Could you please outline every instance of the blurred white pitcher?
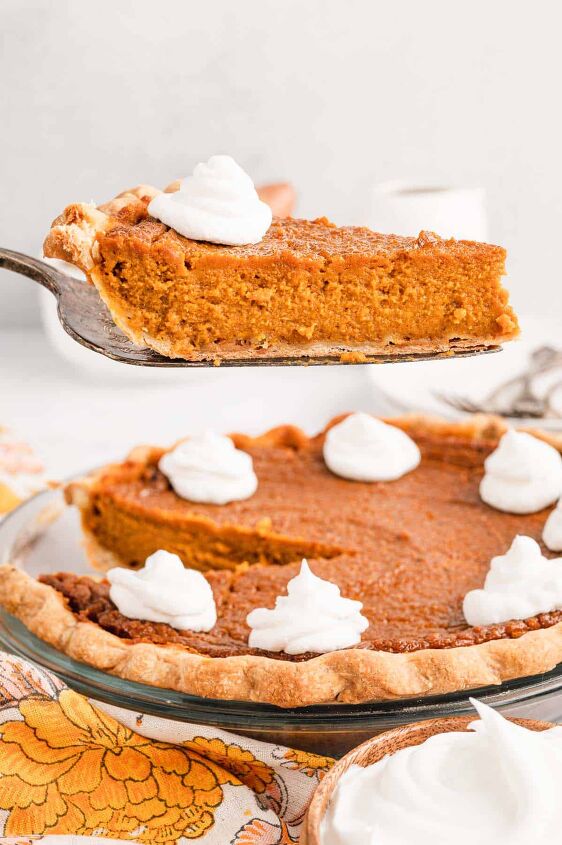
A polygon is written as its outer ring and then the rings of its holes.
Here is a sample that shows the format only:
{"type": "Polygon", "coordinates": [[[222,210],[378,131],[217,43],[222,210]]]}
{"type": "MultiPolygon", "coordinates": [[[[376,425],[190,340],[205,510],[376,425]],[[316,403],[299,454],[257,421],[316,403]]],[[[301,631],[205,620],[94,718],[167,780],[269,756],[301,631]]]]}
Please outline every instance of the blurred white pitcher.
{"type": "Polygon", "coordinates": [[[417,236],[421,230],[433,231],[445,238],[452,237],[469,240],[486,241],[488,236],[485,189],[480,188],[427,187],[414,185],[401,181],[392,181],[374,185],[371,192],[365,224],[375,231],[411,236],[417,236]]]}

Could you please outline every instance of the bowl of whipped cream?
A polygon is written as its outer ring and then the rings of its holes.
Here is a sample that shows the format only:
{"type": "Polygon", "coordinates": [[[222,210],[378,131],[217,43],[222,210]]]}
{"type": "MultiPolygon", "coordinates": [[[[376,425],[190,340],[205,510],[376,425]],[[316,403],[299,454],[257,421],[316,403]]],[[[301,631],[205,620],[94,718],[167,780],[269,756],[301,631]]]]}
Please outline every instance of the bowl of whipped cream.
{"type": "Polygon", "coordinates": [[[491,707],[472,699],[476,712],[474,717],[446,718],[414,723],[385,732],[364,743],[341,759],[320,783],[307,813],[301,843],[308,845],[473,845],[529,845],[543,845],[558,841],[562,827],[562,806],[557,795],[562,769],[562,728],[547,722],[507,719],[491,707]]]}

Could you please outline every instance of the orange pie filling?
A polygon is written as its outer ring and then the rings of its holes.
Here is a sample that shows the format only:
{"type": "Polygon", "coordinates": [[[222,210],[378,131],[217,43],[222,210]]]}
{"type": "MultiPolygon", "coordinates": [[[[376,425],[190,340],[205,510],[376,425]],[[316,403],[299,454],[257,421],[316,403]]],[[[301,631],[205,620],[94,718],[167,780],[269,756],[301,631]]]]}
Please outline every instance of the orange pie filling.
{"type": "MultiPolygon", "coordinates": [[[[87,496],[71,484],[67,496],[81,505],[84,528],[97,549],[109,553],[114,564],[136,567],[160,547],[180,555],[185,565],[203,569],[216,597],[218,622],[209,633],[177,631],[167,625],[131,620],[121,615],[109,599],[109,584],[71,575],[46,576],[42,579],[63,594],[73,612],[128,640],[179,644],[202,655],[223,656],[264,652],[248,648],[247,614],[256,607],[273,607],[276,597],[285,593],[288,581],[297,573],[301,557],[308,557],[314,574],[337,584],[343,596],[361,601],[369,625],[358,648],[395,652],[473,645],[496,639],[511,638],[562,622],[562,611],[547,612],[527,619],[480,627],[468,627],[461,608],[466,593],[482,586],[493,556],[507,552],[516,534],[524,534],[540,542],[547,511],[524,515],[505,514],[484,504],[478,493],[485,457],[497,446],[497,434],[468,437],[410,430],[423,455],[419,468],[392,482],[348,482],[327,470],[322,453],[323,435],[310,439],[297,430],[286,426],[255,439],[235,434],[235,443],[251,455],[260,486],[251,498],[221,506],[189,503],[176,495],[157,466],[163,450],[154,449],[135,454],[126,463],[106,468],[90,483],[87,496]]],[[[281,660],[305,660],[313,655],[274,654],[281,660]]]]}

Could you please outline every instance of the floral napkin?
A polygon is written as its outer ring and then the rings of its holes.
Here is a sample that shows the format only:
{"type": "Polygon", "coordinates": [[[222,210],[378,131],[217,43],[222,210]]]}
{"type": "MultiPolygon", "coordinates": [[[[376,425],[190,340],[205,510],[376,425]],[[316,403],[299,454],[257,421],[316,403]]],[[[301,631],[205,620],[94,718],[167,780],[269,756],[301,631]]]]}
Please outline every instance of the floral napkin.
{"type": "Polygon", "coordinates": [[[91,701],[68,688],[51,673],[13,656],[0,655],[0,842],[21,845],[38,841],[79,845],[81,836],[100,837],[105,844],[111,841],[174,845],[200,840],[202,845],[286,845],[297,842],[303,817],[316,785],[333,762],[330,758],[260,742],[206,726],[176,722],[91,701]]]}

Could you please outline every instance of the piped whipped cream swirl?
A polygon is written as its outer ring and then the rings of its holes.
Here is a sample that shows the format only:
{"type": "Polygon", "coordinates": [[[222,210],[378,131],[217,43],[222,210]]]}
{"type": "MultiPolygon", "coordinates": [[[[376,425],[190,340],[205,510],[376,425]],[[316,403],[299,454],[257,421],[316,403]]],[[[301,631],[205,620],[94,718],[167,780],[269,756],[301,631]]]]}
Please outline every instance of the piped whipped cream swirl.
{"type": "Polygon", "coordinates": [[[326,435],[323,450],[325,463],[334,474],[351,480],[367,482],[395,480],[417,467],[421,459],[420,450],[414,441],[402,430],[364,413],[353,413],[340,423],[330,428],[326,435]]]}
{"type": "Polygon", "coordinates": [[[178,191],[171,193],[159,193],[149,204],[148,213],[185,237],[195,240],[230,245],[254,244],[260,242],[271,225],[272,215],[270,207],[259,199],[252,180],[230,155],[214,155],[205,163],[199,163],[195,168],[192,175],[182,180],[178,191]]]}
{"type": "Polygon", "coordinates": [[[246,499],[254,494],[259,483],[253,469],[253,461],[249,454],[237,449],[230,438],[211,432],[206,432],[200,435],[195,435],[181,442],[172,450],[164,454],[159,462],[159,469],[168,479],[174,490],[180,497],[193,502],[223,505],[229,502],[246,499]]]}
{"type": "Polygon", "coordinates": [[[497,448],[485,461],[485,473],[480,485],[480,496],[485,503],[501,511],[520,514],[534,513],[554,503],[562,494],[562,458],[555,448],[527,433],[510,430],[503,435],[497,448]]]}
{"type": "Polygon", "coordinates": [[[556,508],[549,515],[544,526],[543,531],[542,539],[547,548],[553,551],[562,551],[562,498],[558,503],[556,508]]]}
{"type": "Polygon", "coordinates": [[[548,559],[543,556],[537,542],[530,537],[517,535],[507,553],[493,558],[483,588],[470,591],[466,594],[463,604],[463,612],[469,625],[478,626],[501,623],[514,619],[525,619],[539,614],[562,609],[562,559],[548,559]]]}
{"type": "Polygon", "coordinates": [[[367,767],[351,766],[340,779],[321,826],[321,845],[465,845],[547,845],[559,841],[562,822],[562,806],[559,799],[558,786],[562,772],[562,728],[556,727],[544,732],[536,732],[515,724],[481,703],[471,700],[481,719],[472,723],[468,732],[443,733],[428,738],[423,744],[404,748],[367,767]]]}
{"type": "Polygon", "coordinates": [[[216,623],[217,616],[214,598],[211,587],[201,572],[185,568],[179,556],[160,549],[146,559],[145,567],[136,571],[118,567],[109,570],[106,575],[110,583],[110,598],[122,614],[129,618],[167,624],[177,629],[199,632],[211,630],[216,623]]]}
{"type": "Polygon", "coordinates": [[[361,634],[369,625],[368,620],[360,614],[363,603],[342,597],[338,586],[317,576],[310,570],[307,561],[303,560],[299,574],[289,581],[286,596],[277,597],[274,609],[256,608],[247,615],[247,624],[252,628],[249,638],[250,647],[275,652],[284,652],[288,654],[324,653],[356,646],[361,640],[361,634]]]}

